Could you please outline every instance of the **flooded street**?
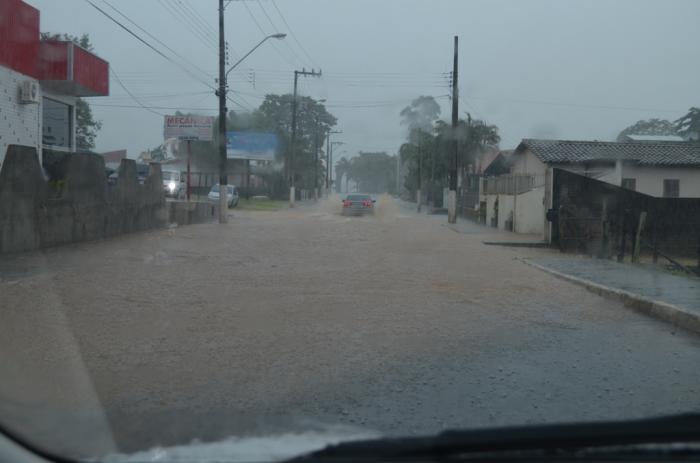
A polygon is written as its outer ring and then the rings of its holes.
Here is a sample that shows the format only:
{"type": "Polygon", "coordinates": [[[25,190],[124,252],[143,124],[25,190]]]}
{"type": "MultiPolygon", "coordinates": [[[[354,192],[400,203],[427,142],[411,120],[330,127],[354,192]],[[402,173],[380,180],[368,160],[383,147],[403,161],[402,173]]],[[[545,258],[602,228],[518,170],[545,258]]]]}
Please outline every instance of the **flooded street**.
{"type": "Polygon", "coordinates": [[[477,226],[470,234],[448,229],[445,216],[417,216],[410,207],[383,196],[373,217],[341,217],[339,200],[288,210],[258,212],[233,210],[228,225],[210,224],[155,231],[4,258],[0,267],[0,287],[4,320],[0,328],[0,359],[13,374],[0,383],[4,416],[13,416],[13,406],[23,410],[22,427],[49,434],[49,423],[70,419],[124,451],[191,441],[192,435],[206,441],[234,435],[255,435],[340,424],[382,435],[427,434],[450,428],[468,428],[511,424],[630,418],[700,409],[700,339],[522,263],[519,255],[550,252],[483,245],[493,232],[477,226]]]}

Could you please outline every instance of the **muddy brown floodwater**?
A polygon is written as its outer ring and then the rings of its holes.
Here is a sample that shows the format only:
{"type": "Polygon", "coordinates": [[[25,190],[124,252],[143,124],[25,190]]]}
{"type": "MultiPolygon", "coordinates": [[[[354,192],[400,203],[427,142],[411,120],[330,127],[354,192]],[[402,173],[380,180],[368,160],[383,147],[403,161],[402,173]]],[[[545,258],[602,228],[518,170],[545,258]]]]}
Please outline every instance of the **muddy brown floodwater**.
{"type": "Polygon", "coordinates": [[[637,313],[517,261],[518,254],[544,252],[482,245],[492,232],[476,226],[470,233],[457,233],[445,226],[446,217],[417,215],[411,206],[381,196],[374,217],[341,217],[339,197],[318,204],[268,212],[233,211],[228,225],[209,224],[149,232],[4,258],[0,262],[1,325],[0,332],[0,421],[48,447],[86,453],[113,450],[132,451],[158,445],[305,429],[339,423],[391,436],[433,433],[446,428],[470,428],[496,425],[629,418],[700,409],[700,343],[698,337],[637,313]]]}

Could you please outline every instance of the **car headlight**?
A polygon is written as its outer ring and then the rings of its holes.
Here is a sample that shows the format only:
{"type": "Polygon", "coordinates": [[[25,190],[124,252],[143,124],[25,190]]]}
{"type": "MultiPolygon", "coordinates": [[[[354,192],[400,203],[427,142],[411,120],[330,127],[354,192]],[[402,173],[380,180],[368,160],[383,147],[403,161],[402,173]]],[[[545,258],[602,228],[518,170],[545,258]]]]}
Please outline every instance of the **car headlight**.
{"type": "Polygon", "coordinates": [[[170,182],[168,185],[168,189],[172,192],[174,192],[176,188],[176,183],[174,182],[170,182]]]}

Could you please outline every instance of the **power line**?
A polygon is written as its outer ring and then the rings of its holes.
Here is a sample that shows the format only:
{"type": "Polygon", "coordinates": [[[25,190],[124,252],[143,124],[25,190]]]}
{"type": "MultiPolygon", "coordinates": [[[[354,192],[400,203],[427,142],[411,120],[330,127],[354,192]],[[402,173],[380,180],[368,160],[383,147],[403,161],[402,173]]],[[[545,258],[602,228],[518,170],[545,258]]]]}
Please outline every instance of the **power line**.
{"type": "Polygon", "coordinates": [[[637,107],[618,106],[606,105],[598,105],[563,102],[558,102],[538,100],[514,98],[494,98],[475,96],[471,96],[468,98],[478,100],[510,102],[530,104],[552,106],[567,107],[587,109],[601,109],[610,110],[662,112],[677,113],[683,111],[679,109],[659,108],[637,107]]]}
{"type": "Polygon", "coordinates": [[[113,75],[116,79],[119,84],[126,93],[142,108],[154,114],[161,116],[165,116],[165,114],[156,111],[152,108],[145,105],[125,86],[121,80],[112,66],[110,66],[110,70],[113,75]]]}
{"type": "Polygon", "coordinates": [[[177,107],[155,106],[134,105],[120,104],[90,103],[90,106],[101,107],[126,108],[141,108],[146,109],[159,115],[164,117],[164,114],[151,111],[156,109],[165,110],[173,110],[175,111],[180,110],[203,111],[218,111],[218,108],[187,107],[177,107]]]}
{"type": "Polygon", "coordinates": [[[213,90],[215,89],[208,83],[204,81],[198,76],[194,74],[186,67],[166,55],[126,26],[113,17],[90,0],[84,0],[89,4],[128,33],[169,62],[179,67],[193,78],[213,90]]]}
{"type": "MultiPolygon", "coordinates": [[[[257,0],[257,4],[272,27],[274,32],[279,33],[279,29],[278,29],[265,9],[261,1],[257,0]]],[[[304,61],[289,43],[288,41],[284,41],[285,44],[294,55],[298,59],[300,63],[303,63],[304,61]]]]}
{"type": "Polygon", "coordinates": [[[274,0],[272,0],[272,3],[290,34],[299,47],[304,53],[308,58],[313,65],[318,66],[313,59],[300,42],[297,38],[291,27],[286,20],[284,16],[274,0]]]}
{"type": "Polygon", "coordinates": [[[211,52],[215,54],[216,52],[216,42],[211,39],[211,38],[204,35],[198,30],[192,27],[186,15],[182,18],[182,12],[173,5],[166,3],[166,0],[158,0],[159,4],[175,19],[186,27],[193,35],[196,38],[211,52]]]}
{"type": "Polygon", "coordinates": [[[203,40],[211,45],[218,45],[218,41],[217,36],[201,26],[200,24],[193,21],[192,15],[188,12],[185,9],[179,0],[162,0],[170,6],[170,8],[182,18],[182,24],[186,26],[192,33],[197,35],[203,40]]]}
{"type": "Polygon", "coordinates": [[[101,0],[108,6],[140,30],[146,34],[169,51],[182,60],[187,63],[193,68],[199,71],[208,78],[213,78],[213,76],[207,73],[199,67],[160,40],[148,31],[139,25],[121,11],[111,4],[106,0],[101,0]]]}
{"type": "Polygon", "coordinates": [[[211,25],[206,22],[206,21],[193,6],[189,3],[181,0],[177,0],[181,7],[188,12],[191,18],[205,34],[209,37],[214,40],[218,40],[218,35],[211,25]]]}
{"type": "MultiPolygon", "coordinates": [[[[249,15],[261,33],[263,37],[269,36],[268,35],[257,20],[251,9],[248,6],[246,1],[242,1],[243,4],[249,15]]],[[[280,50],[276,46],[274,43],[271,43],[272,46],[281,57],[291,65],[295,67],[296,65],[292,60],[291,62],[286,55],[282,54],[280,50]]]]}

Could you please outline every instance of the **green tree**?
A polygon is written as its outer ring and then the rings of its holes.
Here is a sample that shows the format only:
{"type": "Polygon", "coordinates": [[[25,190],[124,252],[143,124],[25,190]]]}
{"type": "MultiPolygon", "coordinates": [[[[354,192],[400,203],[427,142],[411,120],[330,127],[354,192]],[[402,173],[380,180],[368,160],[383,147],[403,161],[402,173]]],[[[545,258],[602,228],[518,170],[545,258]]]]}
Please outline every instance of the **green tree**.
{"type": "Polygon", "coordinates": [[[653,119],[641,120],[622,130],[617,137],[617,142],[625,141],[626,135],[677,135],[676,124],[664,119],[652,118],[653,119]]]}
{"type": "Polygon", "coordinates": [[[700,108],[695,107],[691,107],[687,114],[675,121],[677,133],[685,138],[689,140],[700,140],[700,108]]]}
{"type": "Polygon", "coordinates": [[[500,137],[497,126],[489,124],[482,120],[474,119],[467,113],[467,120],[460,119],[458,125],[458,163],[461,167],[465,168],[472,164],[474,164],[476,160],[487,148],[496,147],[500,141],[500,137]]]}
{"type": "MultiPolygon", "coordinates": [[[[436,120],[426,127],[419,127],[435,115],[436,111],[421,119],[409,107],[402,111],[402,123],[410,127],[406,142],[399,148],[399,155],[408,172],[404,180],[404,187],[413,194],[419,188],[428,190],[429,198],[440,197],[439,193],[447,184],[450,157],[454,148],[453,143],[456,137],[458,150],[458,167],[464,172],[487,148],[497,146],[500,140],[497,127],[477,119],[473,119],[467,112],[467,120],[460,119],[455,130],[446,121],[436,120]]],[[[411,106],[421,107],[420,103],[411,106]]]]}
{"type": "Polygon", "coordinates": [[[412,101],[410,105],[404,108],[400,113],[401,123],[407,127],[409,131],[409,136],[415,129],[430,130],[434,122],[440,116],[441,110],[439,105],[432,96],[420,96],[412,101]]]}
{"type": "MultiPolygon", "coordinates": [[[[95,148],[95,141],[97,134],[102,127],[102,122],[95,119],[90,106],[84,99],[78,98],[75,105],[76,117],[76,148],[79,150],[91,150],[95,148]]],[[[88,51],[94,51],[94,48],[87,33],[79,37],[68,34],[44,33],[39,34],[42,40],[59,40],[70,41],[88,51]]]]}
{"type": "MultiPolygon", "coordinates": [[[[323,104],[309,97],[298,97],[297,104],[297,131],[294,161],[295,184],[300,188],[313,189],[315,178],[322,179],[325,175],[320,160],[323,155],[322,144],[329,131],[337,124],[337,119],[327,111],[323,104]],[[319,162],[316,162],[316,146],[317,140],[319,145],[319,162]],[[317,176],[314,175],[315,168],[317,176]]],[[[262,104],[252,115],[253,124],[257,127],[277,134],[280,144],[278,152],[278,160],[286,162],[290,153],[291,127],[293,95],[289,94],[281,95],[267,94],[262,104]]]]}
{"type": "Polygon", "coordinates": [[[410,131],[408,138],[410,140],[400,146],[399,153],[403,165],[407,166],[408,173],[404,180],[404,187],[413,194],[418,189],[423,187],[430,178],[431,171],[430,169],[436,147],[436,139],[433,135],[431,126],[427,131],[422,129],[416,128],[410,131]]]}
{"type": "Polygon", "coordinates": [[[349,169],[349,177],[357,182],[359,190],[368,193],[382,193],[386,192],[391,193],[395,191],[396,157],[388,155],[386,152],[361,152],[357,156],[351,159],[349,169]]]}

